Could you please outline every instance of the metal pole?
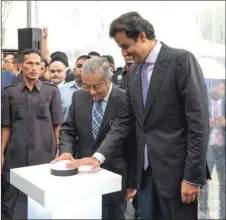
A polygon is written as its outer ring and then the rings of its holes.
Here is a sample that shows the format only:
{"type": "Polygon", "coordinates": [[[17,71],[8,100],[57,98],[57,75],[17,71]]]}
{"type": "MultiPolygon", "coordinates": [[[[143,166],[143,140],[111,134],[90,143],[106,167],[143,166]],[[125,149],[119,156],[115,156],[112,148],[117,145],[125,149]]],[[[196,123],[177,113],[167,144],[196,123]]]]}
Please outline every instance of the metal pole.
{"type": "Polygon", "coordinates": [[[27,1],[27,28],[31,28],[32,24],[32,1],[27,1]]]}

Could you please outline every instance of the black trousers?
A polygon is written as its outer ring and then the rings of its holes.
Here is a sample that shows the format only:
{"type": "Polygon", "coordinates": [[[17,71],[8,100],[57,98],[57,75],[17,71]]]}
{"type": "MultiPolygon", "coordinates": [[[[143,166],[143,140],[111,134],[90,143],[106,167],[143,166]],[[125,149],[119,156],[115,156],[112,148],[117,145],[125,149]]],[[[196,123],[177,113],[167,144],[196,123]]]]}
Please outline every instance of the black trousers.
{"type": "Polygon", "coordinates": [[[16,188],[3,178],[2,180],[1,195],[1,219],[27,219],[27,196],[16,188]],[[16,210],[16,206],[18,207],[16,210]]]}
{"type": "Polygon", "coordinates": [[[108,195],[104,195],[102,198],[102,219],[111,220],[124,220],[125,218],[125,210],[124,206],[125,202],[126,193],[125,191],[122,191],[118,192],[112,193],[108,195]]]}
{"type": "Polygon", "coordinates": [[[186,204],[182,202],[179,191],[178,193],[178,197],[174,198],[167,198],[159,193],[154,180],[153,176],[146,172],[143,172],[142,179],[142,184],[138,194],[139,198],[140,219],[161,220],[198,220],[198,204],[197,200],[189,204],[186,204]]]}

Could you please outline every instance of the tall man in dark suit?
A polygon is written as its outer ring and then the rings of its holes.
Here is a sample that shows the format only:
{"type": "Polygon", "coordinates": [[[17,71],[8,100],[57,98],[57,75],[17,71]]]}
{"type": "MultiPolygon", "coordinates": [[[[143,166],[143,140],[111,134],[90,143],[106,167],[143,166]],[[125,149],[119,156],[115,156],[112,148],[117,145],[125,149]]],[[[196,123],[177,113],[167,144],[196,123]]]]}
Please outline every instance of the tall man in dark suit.
{"type": "MultiPolygon", "coordinates": [[[[69,167],[73,167],[75,161],[72,156],[74,152],[72,150],[76,145],[76,158],[91,157],[98,163],[102,163],[103,168],[122,175],[122,191],[103,196],[103,202],[102,215],[104,219],[124,219],[124,203],[126,195],[126,188],[128,197],[134,196],[136,184],[132,179],[133,176],[128,176],[128,170],[133,166],[129,166],[131,160],[135,164],[136,154],[136,143],[130,144],[131,149],[125,148],[122,142],[113,152],[106,162],[104,156],[97,152],[100,145],[105,138],[112,125],[112,121],[117,117],[122,108],[124,108],[126,96],[125,91],[118,88],[113,84],[111,79],[113,75],[107,60],[100,58],[93,58],[85,63],[82,70],[83,86],[82,84],[83,89],[75,92],[72,98],[72,102],[68,116],[66,120],[62,125],[60,131],[60,142],[59,147],[60,155],[56,160],[56,161],[68,159],[72,161],[68,165],[69,167]],[[128,156],[128,151],[131,154],[128,156]]],[[[131,169],[129,173],[134,174],[131,169]]]]}
{"type": "MultiPolygon", "coordinates": [[[[204,78],[200,67],[196,59],[192,53],[184,50],[172,48],[157,40],[156,40],[153,26],[136,12],[130,12],[121,16],[113,21],[110,26],[110,37],[114,38],[124,54],[132,55],[135,63],[130,69],[128,75],[127,105],[123,108],[112,126],[105,139],[101,144],[97,151],[107,159],[113,156],[115,149],[119,148],[125,137],[130,130],[134,119],[136,119],[138,141],[137,164],[137,180],[139,192],[139,202],[141,219],[152,219],[157,220],[162,216],[164,220],[197,220],[197,200],[200,190],[200,186],[204,185],[206,181],[206,154],[208,142],[209,124],[209,119],[206,88],[204,78]]],[[[88,158],[76,161],[76,167],[85,164],[89,164],[95,167],[99,166],[93,158],[88,158]]]]}

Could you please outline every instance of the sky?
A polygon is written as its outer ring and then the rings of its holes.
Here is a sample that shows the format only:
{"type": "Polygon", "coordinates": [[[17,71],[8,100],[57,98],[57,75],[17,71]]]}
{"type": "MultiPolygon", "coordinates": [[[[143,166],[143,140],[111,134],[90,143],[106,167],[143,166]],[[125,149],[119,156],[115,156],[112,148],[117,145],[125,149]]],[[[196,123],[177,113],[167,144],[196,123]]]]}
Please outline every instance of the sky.
{"type": "MultiPolygon", "coordinates": [[[[138,11],[141,15],[152,23],[155,29],[157,38],[171,46],[194,50],[201,45],[200,41],[197,37],[196,22],[196,12],[212,8],[225,3],[222,1],[186,1],[184,2],[172,1],[109,1],[111,2],[104,1],[38,1],[38,13],[35,14],[35,5],[33,5],[33,17],[32,22],[34,27],[42,28],[46,26],[49,30],[49,43],[50,51],[63,50],[68,54],[71,66],[79,54],[87,53],[92,50],[96,50],[102,54],[110,54],[114,56],[117,66],[123,65],[124,63],[121,53],[114,40],[109,38],[108,33],[111,21],[122,14],[129,11],[138,11]]],[[[26,28],[26,1],[13,1],[13,5],[8,20],[5,25],[6,29],[6,34],[3,47],[10,48],[17,48],[17,28],[26,28]]],[[[201,50],[208,48],[204,44],[201,50]]]]}

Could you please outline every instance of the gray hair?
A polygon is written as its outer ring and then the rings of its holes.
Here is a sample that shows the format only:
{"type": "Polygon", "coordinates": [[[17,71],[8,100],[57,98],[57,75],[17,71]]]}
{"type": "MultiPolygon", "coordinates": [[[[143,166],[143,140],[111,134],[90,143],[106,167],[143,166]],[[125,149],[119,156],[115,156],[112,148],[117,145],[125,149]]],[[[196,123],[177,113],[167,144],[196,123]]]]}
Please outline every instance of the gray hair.
{"type": "Polygon", "coordinates": [[[84,73],[90,73],[94,74],[97,73],[101,73],[106,80],[108,80],[112,78],[113,74],[111,70],[110,66],[108,62],[105,58],[101,58],[95,57],[86,61],[84,65],[83,64],[82,73],[81,72],[82,76],[84,73]]]}

